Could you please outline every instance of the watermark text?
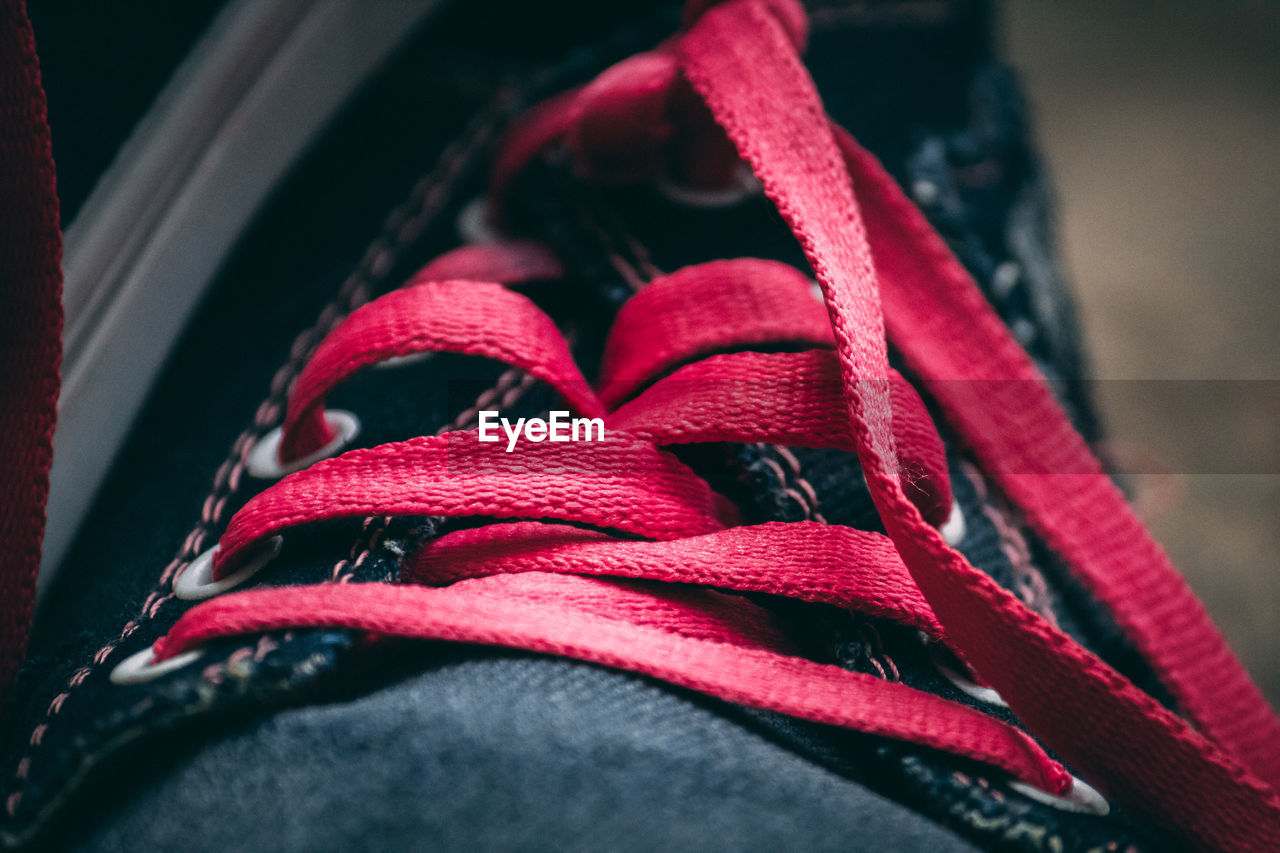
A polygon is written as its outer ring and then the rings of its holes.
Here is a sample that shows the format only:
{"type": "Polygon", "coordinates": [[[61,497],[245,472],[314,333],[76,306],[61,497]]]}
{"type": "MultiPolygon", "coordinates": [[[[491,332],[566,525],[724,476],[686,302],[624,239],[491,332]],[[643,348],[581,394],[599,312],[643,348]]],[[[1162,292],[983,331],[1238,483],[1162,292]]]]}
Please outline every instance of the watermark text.
{"type": "Polygon", "coordinates": [[[504,437],[499,433],[505,433],[507,443],[506,452],[512,452],[521,438],[536,443],[545,441],[556,442],[603,441],[605,436],[603,419],[597,418],[570,418],[569,411],[550,411],[548,421],[538,417],[518,419],[513,423],[495,410],[484,410],[479,413],[479,442],[499,442],[504,437]]]}

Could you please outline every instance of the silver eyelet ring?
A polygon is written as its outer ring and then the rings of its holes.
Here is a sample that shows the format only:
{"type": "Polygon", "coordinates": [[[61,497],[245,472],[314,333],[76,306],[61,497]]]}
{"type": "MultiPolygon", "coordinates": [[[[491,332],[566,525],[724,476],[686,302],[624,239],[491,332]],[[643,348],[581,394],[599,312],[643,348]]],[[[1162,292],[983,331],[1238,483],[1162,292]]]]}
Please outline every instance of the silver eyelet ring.
{"type": "Polygon", "coordinates": [[[1000,263],[994,270],[991,287],[996,296],[1001,299],[1007,298],[1016,286],[1022,274],[1021,266],[1018,262],[1010,260],[1000,263]]]}
{"type": "Polygon", "coordinates": [[[203,653],[198,649],[185,652],[160,662],[155,661],[154,646],[150,646],[122,660],[110,673],[109,679],[113,684],[126,685],[147,682],[182,668],[198,659],[203,653]]]}
{"type": "Polygon", "coordinates": [[[399,356],[392,356],[377,362],[372,367],[377,370],[388,369],[394,369],[424,362],[436,355],[436,352],[431,350],[399,356]]]}
{"type": "Polygon", "coordinates": [[[242,584],[257,573],[279,554],[283,540],[281,536],[275,536],[265,542],[249,556],[244,564],[228,575],[219,580],[213,580],[213,558],[221,547],[216,545],[197,556],[176,579],[173,584],[173,593],[179,600],[196,601],[211,598],[242,584]]]}
{"type": "Polygon", "coordinates": [[[718,189],[704,189],[681,184],[665,177],[657,181],[657,187],[663,196],[676,203],[695,208],[714,209],[732,207],[760,194],[762,187],[749,168],[743,163],[735,171],[733,184],[727,187],[718,189]]]}
{"type": "Polygon", "coordinates": [[[1011,780],[1008,784],[1011,789],[1033,800],[1064,811],[1101,816],[1106,816],[1110,811],[1109,803],[1098,791],[1077,777],[1072,776],[1072,786],[1065,795],[1059,796],[1051,794],[1034,786],[1018,780],[1011,780]]]}
{"type": "Polygon", "coordinates": [[[911,193],[918,204],[922,206],[930,206],[937,203],[941,196],[941,191],[937,184],[932,181],[925,179],[918,179],[912,184],[911,193]]]}
{"type": "Polygon", "coordinates": [[[466,243],[472,245],[481,245],[499,242],[502,238],[502,233],[488,220],[488,203],[485,197],[481,196],[473,199],[463,206],[456,219],[456,229],[460,238],[466,243]]]}
{"type": "Polygon", "coordinates": [[[980,685],[958,671],[943,657],[942,650],[938,644],[930,643],[929,653],[936,670],[957,689],[974,699],[984,703],[999,707],[1008,708],[1008,704],[997,691],[992,688],[980,685]]]}
{"type": "Polygon", "coordinates": [[[336,454],[345,446],[355,439],[360,430],[360,423],[355,414],[346,411],[330,409],[324,413],[325,421],[336,436],[322,448],[302,458],[283,464],[279,460],[279,451],[284,427],[277,427],[262,437],[255,445],[246,460],[246,471],[250,476],[261,479],[277,479],[306,468],[320,460],[336,454]]]}
{"type": "Polygon", "coordinates": [[[1035,340],[1038,334],[1038,330],[1035,324],[1029,319],[1025,317],[1018,317],[1014,319],[1010,325],[1011,332],[1016,340],[1025,347],[1030,346],[1035,340]]]}
{"type": "Polygon", "coordinates": [[[958,502],[953,501],[948,519],[942,525],[938,530],[947,544],[956,547],[963,542],[967,534],[967,529],[964,515],[958,502]]]}

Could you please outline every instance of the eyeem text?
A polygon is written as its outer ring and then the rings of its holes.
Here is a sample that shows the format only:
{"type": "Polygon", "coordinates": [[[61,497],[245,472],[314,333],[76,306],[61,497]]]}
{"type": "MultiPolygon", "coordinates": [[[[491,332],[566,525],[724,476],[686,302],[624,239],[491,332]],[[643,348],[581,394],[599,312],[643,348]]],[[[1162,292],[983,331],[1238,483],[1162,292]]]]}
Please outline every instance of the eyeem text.
{"type": "Polygon", "coordinates": [[[520,437],[537,444],[544,441],[559,442],[596,441],[604,440],[604,424],[601,418],[570,418],[569,411],[551,411],[549,420],[538,418],[520,418],[513,423],[495,410],[484,410],[479,413],[479,441],[484,442],[497,442],[502,440],[498,427],[505,433],[507,441],[506,452],[513,451],[520,437]]]}

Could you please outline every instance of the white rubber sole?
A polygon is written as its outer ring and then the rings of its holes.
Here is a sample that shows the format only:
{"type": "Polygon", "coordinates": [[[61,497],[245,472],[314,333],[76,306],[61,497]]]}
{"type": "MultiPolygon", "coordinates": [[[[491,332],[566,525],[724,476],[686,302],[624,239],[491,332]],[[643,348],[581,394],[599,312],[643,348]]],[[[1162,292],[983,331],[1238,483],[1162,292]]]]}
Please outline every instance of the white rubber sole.
{"type": "Polygon", "coordinates": [[[440,0],[401,0],[373,3],[362,0],[234,0],[222,10],[139,123],[66,232],[64,257],[66,318],[62,385],[39,590],[47,589],[168,354],[231,248],[271,191],[348,98],[437,7],[440,0]]]}

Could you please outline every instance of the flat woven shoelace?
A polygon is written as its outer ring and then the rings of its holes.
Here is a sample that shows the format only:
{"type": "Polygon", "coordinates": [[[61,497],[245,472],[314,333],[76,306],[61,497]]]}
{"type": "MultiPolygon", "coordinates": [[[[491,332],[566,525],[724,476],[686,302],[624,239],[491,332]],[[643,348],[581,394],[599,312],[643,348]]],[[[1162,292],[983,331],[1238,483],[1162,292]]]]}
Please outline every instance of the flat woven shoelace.
{"type": "MultiPolygon", "coordinates": [[[[805,309],[792,274],[764,261],[712,262],[653,282],[625,307],[610,337],[596,398],[534,304],[491,284],[426,280],[374,303],[333,334],[300,380],[289,415],[286,445],[300,452],[325,440],[319,400],[360,364],[413,351],[449,349],[500,357],[546,380],[580,413],[606,408],[617,438],[591,444],[531,445],[512,456],[466,432],[352,452],[292,476],[252,500],[228,525],[214,571],[224,573],[255,544],[296,524],[329,518],[400,514],[555,520],[593,526],[595,534],[526,523],[445,536],[411,559],[404,581],[445,587],[259,589],[207,603],[185,615],[156,649],[168,657],[219,635],[302,625],[340,625],[378,633],[493,643],[564,654],[637,671],[737,702],[934,746],[987,762],[1054,793],[1067,789],[1070,777],[1032,741],[989,717],[898,685],[797,658],[720,616],[708,623],[697,595],[666,602],[660,613],[618,605],[612,612],[567,594],[560,573],[761,591],[855,608],[914,625],[948,643],[1004,697],[1032,732],[1120,802],[1212,849],[1273,849],[1280,841],[1280,808],[1268,784],[1280,777],[1280,740],[1276,719],[1158,547],[1151,541],[968,276],[875,160],[828,121],[796,50],[804,20],[790,4],[735,0],[690,13],[689,30],[650,55],[536,110],[498,163],[499,185],[556,138],[587,147],[589,105],[648,104],[679,78],[690,83],[797,235],[822,288],[829,324],[825,329],[805,309]],[[903,383],[887,365],[886,331],[966,445],[1036,529],[1112,612],[1188,714],[1197,731],[1015,599],[947,545],[923,512],[936,513],[946,474],[894,388],[903,383]],[[764,441],[855,450],[889,539],[808,525],[737,527],[733,509],[657,445],[719,440],[764,441]],[[498,353],[479,330],[500,321],[508,353],[498,353]],[[765,343],[790,345],[801,352],[722,352],[765,343]],[[678,293],[702,287],[703,298],[680,300],[678,293]],[[927,484],[910,497],[903,484],[927,484]]],[[[634,593],[594,580],[593,601],[634,593]]],[[[664,142],[659,128],[640,144],[664,142]]]]}
{"type": "Polygon", "coordinates": [[[311,521],[379,515],[466,516],[506,521],[445,535],[409,557],[400,583],[270,588],[229,594],[191,609],[154,647],[161,661],[221,636],[304,626],[346,627],[370,633],[518,647],[627,669],[730,701],[933,747],[983,762],[1054,794],[1069,789],[1071,777],[1036,741],[1044,743],[1125,807],[1207,849],[1280,850],[1280,724],[1164,555],[1141,526],[968,275],[875,159],[828,119],[799,55],[805,15],[791,0],[691,3],[682,35],[533,110],[497,160],[495,194],[548,145],[562,140],[593,173],[645,169],[652,153],[680,139],[665,110],[678,92],[714,120],[716,144],[690,145],[700,163],[731,141],[798,238],[824,295],[819,306],[797,272],[773,262],[745,259],[692,266],[647,285],[619,314],[596,387],[585,382],[555,324],[512,286],[555,275],[555,258],[531,244],[468,248],[441,258],[401,290],[356,311],[317,351],[291,393],[281,458],[303,457],[330,439],[323,398],[354,371],[380,360],[422,352],[461,352],[502,360],[544,380],[580,415],[603,417],[611,430],[605,442],[524,445],[514,454],[465,430],[350,452],[293,474],[254,497],[230,522],[215,558],[214,576],[224,576],[265,539],[311,521]],[[937,531],[952,501],[941,446],[918,397],[887,363],[889,338],[963,443],[1035,529],[1111,613],[1175,698],[1187,721],[1169,711],[968,563],[937,531]],[[859,610],[911,626],[953,649],[1004,697],[1035,738],[978,711],[911,688],[800,657],[760,608],[735,592],[762,592],[859,610]],[[742,526],[734,507],[662,447],[706,441],[764,442],[855,451],[888,536],[809,522],[742,526]]]}

